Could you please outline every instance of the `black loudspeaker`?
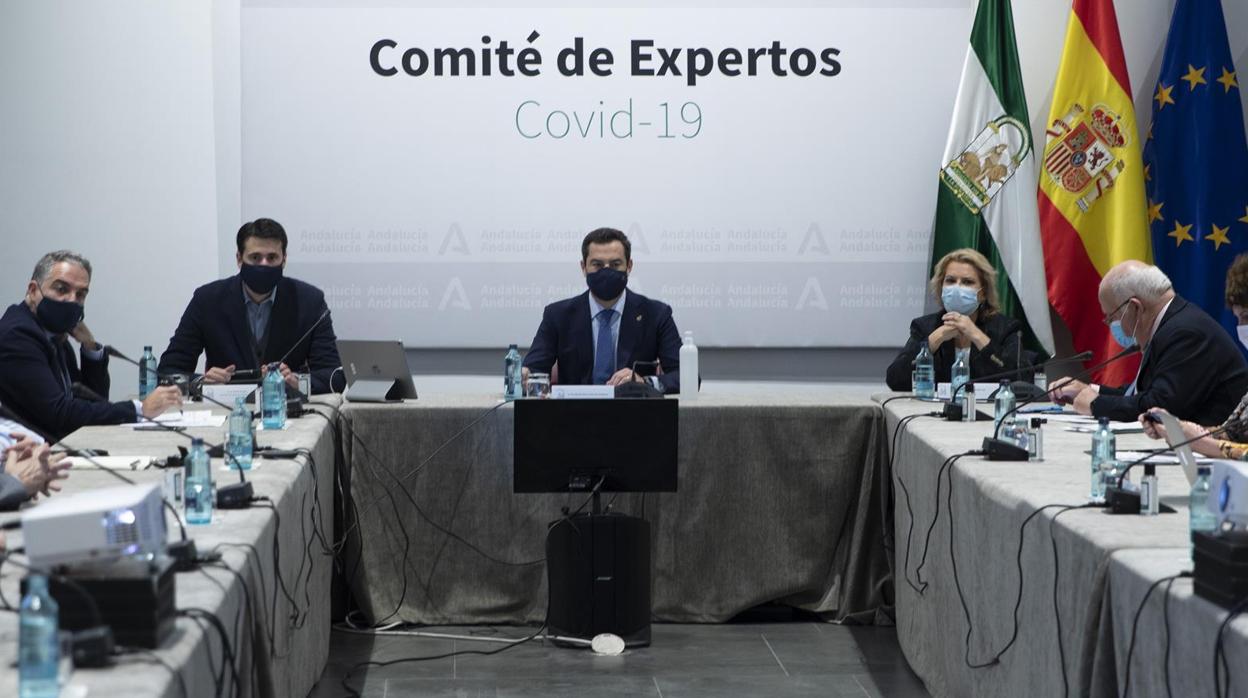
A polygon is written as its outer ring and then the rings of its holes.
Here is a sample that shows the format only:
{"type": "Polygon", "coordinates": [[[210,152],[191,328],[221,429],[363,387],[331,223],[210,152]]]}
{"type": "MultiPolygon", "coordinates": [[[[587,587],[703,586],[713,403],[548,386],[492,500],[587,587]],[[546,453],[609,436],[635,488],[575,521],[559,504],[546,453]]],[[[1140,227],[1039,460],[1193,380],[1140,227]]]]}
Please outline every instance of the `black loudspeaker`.
{"type": "Polygon", "coordinates": [[[624,640],[626,648],[649,646],[651,637],[650,550],[650,526],[641,518],[614,514],[596,515],[583,514],[553,523],[546,542],[547,569],[550,592],[548,634],[590,640],[600,633],[612,633],[624,640]]]}

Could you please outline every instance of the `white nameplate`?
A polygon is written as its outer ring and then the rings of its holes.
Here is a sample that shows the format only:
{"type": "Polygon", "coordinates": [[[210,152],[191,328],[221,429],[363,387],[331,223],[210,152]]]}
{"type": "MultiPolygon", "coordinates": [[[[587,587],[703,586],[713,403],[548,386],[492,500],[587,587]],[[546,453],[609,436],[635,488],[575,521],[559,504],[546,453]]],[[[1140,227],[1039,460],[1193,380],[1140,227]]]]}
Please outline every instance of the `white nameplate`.
{"type": "Polygon", "coordinates": [[[206,384],[202,386],[202,394],[210,399],[224,404],[232,408],[239,397],[246,398],[259,388],[254,384],[228,384],[212,385],[206,384]]]}
{"type": "Polygon", "coordinates": [[[556,385],[551,387],[551,398],[556,399],[613,399],[615,395],[615,387],[606,385],[556,385]]]}
{"type": "MultiPolygon", "coordinates": [[[[988,401],[990,397],[999,387],[999,383],[974,383],[975,396],[977,401],[988,401]]],[[[951,383],[939,383],[937,387],[937,397],[942,400],[949,400],[951,383]]]]}

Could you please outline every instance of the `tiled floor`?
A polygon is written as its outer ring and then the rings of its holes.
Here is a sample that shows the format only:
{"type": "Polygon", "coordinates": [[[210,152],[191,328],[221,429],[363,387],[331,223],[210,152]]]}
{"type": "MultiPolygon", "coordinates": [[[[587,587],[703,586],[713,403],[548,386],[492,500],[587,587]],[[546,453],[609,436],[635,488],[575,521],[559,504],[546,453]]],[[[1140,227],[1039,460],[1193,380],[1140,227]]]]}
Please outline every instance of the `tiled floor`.
{"type": "MultiPolygon", "coordinates": [[[[588,650],[565,649],[533,641],[492,656],[468,655],[368,669],[352,675],[352,685],[370,698],[406,696],[545,696],[654,696],[660,698],[695,696],[868,696],[927,697],[927,691],[905,663],[892,628],[846,627],[806,621],[800,622],[699,625],[654,624],[651,646],[614,657],[595,656],[588,650]]],[[[493,650],[499,644],[411,637],[374,637],[335,632],[332,638],[329,665],[310,697],[346,695],[340,678],[353,664],[366,660],[384,661],[403,657],[440,655],[465,650],[493,650]]],[[[523,637],[522,627],[429,628],[438,632],[523,637]]]]}

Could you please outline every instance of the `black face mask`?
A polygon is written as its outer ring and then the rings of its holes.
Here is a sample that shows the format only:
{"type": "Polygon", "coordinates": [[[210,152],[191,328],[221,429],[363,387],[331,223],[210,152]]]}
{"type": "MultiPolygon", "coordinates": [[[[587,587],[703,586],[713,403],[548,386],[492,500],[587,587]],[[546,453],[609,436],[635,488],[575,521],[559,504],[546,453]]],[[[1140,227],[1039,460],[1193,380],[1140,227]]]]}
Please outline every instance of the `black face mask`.
{"type": "Polygon", "coordinates": [[[244,263],[240,270],[240,275],[244,284],[252,291],[264,296],[273,290],[283,277],[283,268],[279,266],[268,266],[248,264],[244,263]]]}
{"type": "Polygon", "coordinates": [[[616,298],[626,289],[628,277],[626,272],[608,268],[604,268],[600,270],[586,275],[587,284],[595,297],[602,300],[611,300],[616,298]]]}
{"type": "Polygon", "coordinates": [[[44,296],[36,307],[36,316],[40,324],[48,331],[58,335],[68,333],[76,327],[85,315],[84,307],[78,303],[70,301],[60,301],[44,296]]]}

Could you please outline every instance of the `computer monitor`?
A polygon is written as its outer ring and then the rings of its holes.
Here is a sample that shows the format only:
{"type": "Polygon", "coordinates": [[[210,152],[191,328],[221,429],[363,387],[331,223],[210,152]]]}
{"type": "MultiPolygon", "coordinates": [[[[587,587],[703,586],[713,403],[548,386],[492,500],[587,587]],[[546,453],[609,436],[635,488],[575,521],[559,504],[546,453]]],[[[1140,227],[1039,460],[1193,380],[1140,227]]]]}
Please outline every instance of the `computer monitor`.
{"type": "Polygon", "coordinates": [[[673,399],[523,399],[515,402],[514,420],[513,488],[515,493],[547,493],[592,490],[601,479],[600,492],[675,492],[677,488],[678,438],[678,402],[673,399]]]}
{"type": "Polygon", "coordinates": [[[391,340],[376,341],[370,340],[338,340],[337,345],[348,386],[345,396],[350,401],[383,402],[418,398],[402,342],[391,340]]]}

